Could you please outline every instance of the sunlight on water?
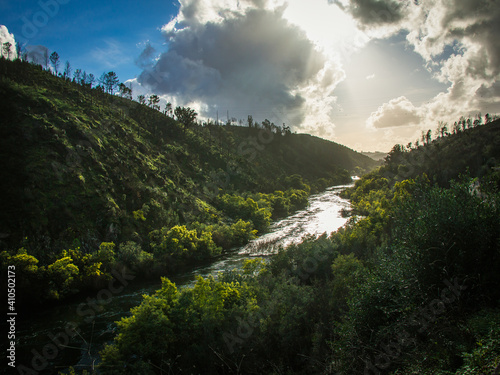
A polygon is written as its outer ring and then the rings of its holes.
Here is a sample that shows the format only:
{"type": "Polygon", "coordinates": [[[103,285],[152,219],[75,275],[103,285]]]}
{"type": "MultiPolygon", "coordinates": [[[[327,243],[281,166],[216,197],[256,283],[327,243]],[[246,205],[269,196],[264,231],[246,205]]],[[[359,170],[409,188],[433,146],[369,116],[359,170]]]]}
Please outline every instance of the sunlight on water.
{"type": "Polygon", "coordinates": [[[330,188],[323,192],[310,197],[308,207],[284,219],[274,223],[271,227],[269,233],[264,235],[253,241],[241,249],[239,253],[254,256],[269,255],[277,252],[279,248],[286,247],[292,244],[301,242],[303,238],[309,236],[318,237],[324,233],[329,234],[337,230],[345,224],[348,219],[341,216],[341,211],[349,208],[349,202],[345,199],[339,198],[338,193],[347,186],[338,186],[330,188]]]}

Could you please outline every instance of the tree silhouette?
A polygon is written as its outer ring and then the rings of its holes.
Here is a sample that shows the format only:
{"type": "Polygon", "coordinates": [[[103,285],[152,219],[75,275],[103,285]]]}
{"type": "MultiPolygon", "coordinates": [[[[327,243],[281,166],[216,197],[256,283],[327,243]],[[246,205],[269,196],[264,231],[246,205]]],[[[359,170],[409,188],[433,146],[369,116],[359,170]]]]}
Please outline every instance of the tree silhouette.
{"type": "Polygon", "coordinates": [[[154,94],[150,96],[148,100],[148,104],[151,108],[159,110],[160,109],[159,102],[160,100],[158,96],[154,94]]]}
{"type": "Polygon", "coordinates": [[[249,129],[250,128],[252,128],[254,124],[253,118],[252,115],[248,115],[247,120],[249,129]]]}
{"type": "Polygon", "coordinates": [[[2,46],[3,54],[4,57],[7,56],[6,58],[9,60],[10,60],[11,49],[12,47],[12,43],[8,42],[4,42],[2,46]]]}
{"type": "Polygon", "coordinates": [[[120,96],[123,97],[130,99],[132,99],[132,89],[128,87],[123,83],[120,83],[118,87],[119,87],[120,96]]]}
{"type": "Polygon", "coordinates": [[[65,78],[69,78],[72,70],[71,65],[69,61],[66,61],[65,65],[65,69],[63,73],[63,77],[65,78]]]}
{"type": "Polygon", "coordinates": [[[173,108],[172,103],[168,102],[166,104],[165,111],[166,115],[171,117],[173,114],[173,108]]]}
{"type": "Polygon", "coordinates": [[[60,58],[57,52],[53,52],[50,56],[50,61],[54,70],[56,76],[58,74],[58,70],[60,62],[59,60],[60,58]]]}
{"type": "Polygon", "coordinates": [[[110,72],[102,74],[99,80],[100,84],[102,84],[102,85],[106,91],[108,93],[112,95],[118,86],[119,82],[119,80],[115,72],[111,71],[110,72]]]}
{"type": "Polygon", "coordinates": [[[87,84],[91,89],[92,87],[92,86],[95,82],[96,81],[95,77],[92,73],[88,75],[85,81],[86,86],[87,84]]]}
{"type": "Polygon", "coordinates": [[[182,123],[183,124],[185,128],[187,128],[191,126],[196,122],[197,114],[194,110],[188,107],[182,107],[178,106],[177,108],[176,106],[174,113],[178,121],[182,123]]]}
{"type": "Polygon", "coordinates": [[[432,136],[432,132],[430,128],[425,135],[425,143],[429,144],[431,142],[432,136]]]}
{"type": "Polygon", "coordinates": [[[81,81],[82,72],[81,69],[76,69],[73,76],[73,82],[75,82],[80,83],[81,81]]]}
{"type": "Polygon", "coordinates": [[[137,98],[138,102],[143,105],[146,103],[146,100],[144,95],[139,95],[137,98]]]}

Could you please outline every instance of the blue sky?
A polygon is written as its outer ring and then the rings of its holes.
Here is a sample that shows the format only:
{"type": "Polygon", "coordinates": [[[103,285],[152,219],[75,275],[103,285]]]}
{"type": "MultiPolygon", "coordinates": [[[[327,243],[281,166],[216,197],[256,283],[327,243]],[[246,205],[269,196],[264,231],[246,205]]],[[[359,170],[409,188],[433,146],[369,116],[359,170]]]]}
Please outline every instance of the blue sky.
{"type": "Polygon", "coordinates": [[[0,24],[6,25],[19,42],[34,45],[44,45],[52,51],[57,51],[62,61],[68,60],[74,68],[80,68],[97,76],[106,71],[114,70],[122,80],[133,78],[142,71],[133,63],[144,48],[144,43],[147,41],[160,50],[164,41],[159,29],[177,14],[179,6],[178,1],[145,0],[141,1],[100,0],[40,0],[0,0],[0,24]]]}
{"type": "MultiPolygon", "coordinates": [[[[286,123],[293,131],[309,133],[364,151],[389,151],[394,144],[415,142],[425,130],[436,129],[439,121],[452,123],[462,117],[500,113],[500,3],[489,0],[320,0],[148,0],[144,1],[0,0],[0,22],[21,44],[42,45],[60,54],[61,66],[68,60],[73,69],[79,68],[98,77],[104,72],[115,71],[121,81],[131,85],[135,97],[140,94],[158,94],[162,102],[193,107],[202,119],[215,118],[218,112],[245,121],[250,114],[259,122],[266,118],[279,125],[286,123]]],[[[11,39],[3,28],[0,34],[0,42],[11,39]]]]}

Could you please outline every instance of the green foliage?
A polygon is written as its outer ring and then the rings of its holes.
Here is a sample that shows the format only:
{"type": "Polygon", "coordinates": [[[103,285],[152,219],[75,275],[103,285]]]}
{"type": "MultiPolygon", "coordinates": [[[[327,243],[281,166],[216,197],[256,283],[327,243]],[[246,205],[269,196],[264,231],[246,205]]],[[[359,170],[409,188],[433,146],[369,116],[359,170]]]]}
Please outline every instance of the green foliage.
{"type": "Polygon", "coordinates": [[[79,270],[77,266],[73,264],[72,258],[68,256],[63,256],[62,258],[58,259],[47,267],[47,274],[53,287],[49,293],[53,298],[58,299],[64,294],[69,292],[75,278],[79,275],[79,270]]]}
{"type": "Polygon", "coordinates": [[[120,331],[113,344],[106,347],[102,353],[103,363],[100,369],[103,374],[116,374],[157,373],[160,369],[176,372],[183,368],[191,368],[194,372],[213,373],[226,366],[216,354],[224,350],[223,329],[232,326],[237,327],[237,317],[255,310],[255,296],[248,286],[237,283],[216,282],[213,278],[204,279],[200,277],[194,287],[180,291],[168,279],[163,278],[161,289],[151,296],[146,296],[141,305],[131,310],[132,316],[122,319],[118,324],[120,331]]]}
{"type": "Polygon", "coordinates": [[[488,374],[497,372],[500,367],[500,342],[498,338],[500,337],[500,312],[497,310],[488,310],[484,309],[468,320],[468,325],[471,330],[475,340],[475,346],[468,352],[462,354],[464,359],[464,365],[457,371],[456,375],[488,374]]]}
{"type": "Polygon", "coordinates": [[[115,263],[115,258],[116,254],[114,250],[115,246],[114,242],[104,242],[100,244],[100,245],[98,250],[92,255],[92,259],[94,262],[98,262],[102,264],[105,270],[110,271],[115,263]]]}
{"type": "Polygon", "coordinates": [[[265,231],[268,227],[270,223],[272,214],[270,207],[265,203],[260,205],[253,199],[249,197],[245,199],[244,197],[237,195],[225,194],[219,197],[218,196],[217,206],[231,217],[237,219],[248,220],[252,222],[254,227],[260,232],[265,231]]]}
{"type": "Polygon", "coordinates": [[[117,253],[117,261],[124,264],[130,269],[136,271],[147,270],[153,263],[153,254],[147,252],[143,250],[140,245],[132,241],[128,241],[120,244],[119,249],[117,253]]]}
{"type": "Polygon", "coordinates": [[[343,363],[361,371],[366,363],[376,364],[377,353],[385,343],[392,342],[402,353],[390,361],[390,368],[404,368],[421,356],[427,356],[431,358],[421,373],[432,373],[458,366],[460,359],[457,354],[467,343],[467,333],[451,328],[469,311],[494,304],[499,300],[500,295],[494,285],[499,284],[500,254],[497,249],[500,238],[500,222],[498,208],[498,195],[483,195],[473,190],[473,180],[466,180],[459,183],[452,182],[449,189],[429,186],[425,181],[415,182],[404,182],[397,186],[394,202],[391,238],[388,244],[379,249],[372,260],[374,268],[367,280],[357,285],[349,303],[349,310],[342,326],[342,339],[336,343],[336,353],[344,353],[343,363]],[[350,363],[352,357],[364,358],[365,362],[350,363]],[[401,337],[402,333],[408,337],[405,342],[401,337]]]}
{"type": "Polygon", "coordinates": [[[208,231],[201,231],[198,233],[195,229],[190,230],[185,226],[175,226],[169,229],[163,228],[150,233],[151,243],[150,245],[153,250],[155,258],[160,260],[166,262],[170,259],[178,259],[182,261],[187,262],[206,260],[220,254],[221,248],[216,245],[212,238],[212,233],[208,231]]]}
{"type": "Polygon", "coordinates": [[[222,248],[227,250],[235,247],[242,246],[252,239],[256,238],[257,230],[253,228],[253,223],[239,219],[237,222],[230,225],[224,224],[213,226],[212,237],[215,243],[222,248]]]}
{"type": "Polygon", "coordinates": [[[197,113],[192,109],[188,107],[176,107],[174,111],[174,115],[176,116],[177,120],[185,126],[185,128],[188,128],[195,124],[196,122],[197,113]]]}

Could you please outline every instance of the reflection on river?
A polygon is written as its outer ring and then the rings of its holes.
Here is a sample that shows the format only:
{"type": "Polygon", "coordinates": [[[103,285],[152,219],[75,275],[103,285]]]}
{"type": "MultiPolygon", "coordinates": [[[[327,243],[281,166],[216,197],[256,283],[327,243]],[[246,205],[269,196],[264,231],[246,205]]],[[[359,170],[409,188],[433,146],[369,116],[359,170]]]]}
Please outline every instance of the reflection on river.
{"type": "MultiPolygon", "coordinates": [[[[18,325],[18,364],[35,370],[40,374],[53,374],[72,365],[78,370],[91,367],[98,359],[98,353],[106,342],[110,341],[114,337],[116,326],[115,321],[130,314],[129,309],[141,303],[143,295],[152,293],[160,287],[159,281],[137,284],[130,282],[122,292],[109,299],[104,306],[97,305],[92,297],[49,308],[39,313],[34,312],[28,319],[24,318],[23,323],[18,325]],[[55,341],[50,338],[58,337],[62,340],[67,329],[68,322],[78,326],[78,334],[58,348],[57,353],[51,352],[45,359],[44,352],[55,341]]],[[[197,276],[216,275],[218,272],[240,267],[249,256],[267,256],[277,252],[279,248],[295,243],[300,243],[305,236],[318,236],[335,231],[346,223],[347,218],[343,217],[342,211],[350,208],[349,202],[339,197],[339,192],[349,185],[332,187],[323,192],[310,197],[308,207],[272,224],[268,233],[252,241],[240,249],[226,254],[210,265],[203,266],[181,275],[170,278],[180,288],[194,285],[197,276]]]]}

